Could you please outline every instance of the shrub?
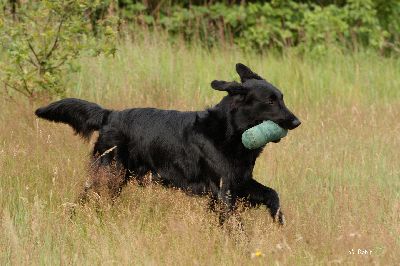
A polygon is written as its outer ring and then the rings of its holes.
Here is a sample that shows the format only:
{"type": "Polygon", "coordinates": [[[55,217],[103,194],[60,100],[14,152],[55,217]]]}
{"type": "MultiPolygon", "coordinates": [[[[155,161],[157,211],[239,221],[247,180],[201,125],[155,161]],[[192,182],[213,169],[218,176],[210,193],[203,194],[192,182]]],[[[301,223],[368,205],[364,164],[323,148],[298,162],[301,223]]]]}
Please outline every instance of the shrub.
{"type": "Polygon", "coordinates": [[[356,50],[362,47],[382,51],[386,49],[399,52],[400,13],[400,5],[399,1],[367,0],[329,1],[299,1],[273,0],[269,2],[259,1],[253,1],[249,3],[230,5],[223,2],[218,3],[201,5],[202,6],[184,4],[167,6],[163,8],[124,0],[124,10],[120,14],[121,18],[127,21],[152,27],[161,27],[173,35],[183,35],[187,41],[200,39],[210,46],[221,40],[237,44],[246,49],[256,49],[260,51],[273,47],[281,50],[286,47],[298,46],[302,51],[325,52],[332,45],[356,50]]]}
{"type": "Polygon", "coordinates": [[[51,0],[32,1],[19,7],[17,11],[10,9],[3,3],[2,14],[0,21],[0,40],[2,52],[4,59],[0,67],[3,73],[1,80],[7,92],[16,91],[32,99],[40,95],[61,96],[65,93],[65,83],[68,71],[75,70],[74,60],[84,53],[94,55],[102,53],[111,54],[115,53],[115,42],[113,26],[113,21],[109,19],[98,21],[96,29],[98,38],[94,38],[89,17],[97,7],[98,3],[84,0],[67,0],[63,1],[51,0]]]}

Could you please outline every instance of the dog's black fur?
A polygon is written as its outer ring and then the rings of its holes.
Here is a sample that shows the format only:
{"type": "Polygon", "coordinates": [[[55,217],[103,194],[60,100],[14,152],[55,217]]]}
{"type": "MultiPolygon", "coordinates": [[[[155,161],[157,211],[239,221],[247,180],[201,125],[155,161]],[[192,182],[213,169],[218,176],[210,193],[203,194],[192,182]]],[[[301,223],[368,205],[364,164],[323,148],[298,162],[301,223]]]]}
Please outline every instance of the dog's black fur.
{"type": "Polygon", "coordinates": [[[273,218],[280,223],[284,222],[277,192],[255,181],[252,174],[256,159],[264,148],[250,150],[245,148],[241,141],[241,135],[247,129],[260,123],[264,120],[272,120],[285,129],[295,129],[300,123],[297,117],[285,107],[282,93],[276,88],[244,65],[239,63],[235,66],[242,83],[219,81],[213,81],[211,85],[213,89],[229,92],[217,105],[204,111],[186,112],[148,108],[136,108],[118,111],[104,109],[98,105],[83,100],[70,98],[61,100],[36,110],[36,115],[47,120],[69,124],[79,134],[87,140],[94,131],[99,131],[99,136],[94,146],[93,156],[103,155],[98,160],[99,166],[109,166],[113,159],[126,170],[125,178],[117,188],[116,195],[131,177],[139,181],[149,172],[164,185],[183,189],[197,195],[209,194],[212,198],[221,201],[226,208],[220,217],[222,223],[239,198],[245,198],[253,205],[265,205],[269,210],[273,218]]]}

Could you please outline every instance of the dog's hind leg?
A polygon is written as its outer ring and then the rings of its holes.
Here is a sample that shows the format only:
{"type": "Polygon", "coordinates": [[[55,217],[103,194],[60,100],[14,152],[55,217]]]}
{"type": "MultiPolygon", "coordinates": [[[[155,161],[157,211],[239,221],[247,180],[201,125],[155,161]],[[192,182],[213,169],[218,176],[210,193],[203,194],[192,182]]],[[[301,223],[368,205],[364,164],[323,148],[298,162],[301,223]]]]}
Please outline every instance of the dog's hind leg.
{"type": "Polygon", "coordinates": [[[283,214],[280,208],[280,203],[278,193],[274,190],[259,183],[255,179],[251,179],[247,181],[238,193],[238,196],[241,197],[246,198],[252,206],[264,205],[268,208],[271,215],[275,222],[279,223],[281,225],[285,225],[285,219],[283,214]]]}
{"type": "Polygon", "coordinates": [[[79,196],[78,201],[81,205],[85,204],[88,199],[88,195],[90,191],[93,191],[95,195],[100,196],[101,192],[105,185],[108,189],[109,192],[112,199],[116,198],[119,194],[124,182],[125,169],[121,163],[115,159],[116,153],[116,145],[104,151],[100,154],[99,150],[96,148],[98,143],[96,143],[95,148],[93,154],[93,158],[91,163],[89,167],[89,178],[85,183],[83,191],[79,196]]]}
{"type": "Polygon", "coordinates": [[[94,161],[95,165],[93,170],[104,177],[112,203],[120,196],[122,190],[127,184],[132,175],[130,171],[131,165],[129,165],[130,159],[127,147],[127,140],[121,132],[114,128],[110,127],[105,127],[100,130],[100,133],[98,139],[94,146],[93,153],[94,161]]]}

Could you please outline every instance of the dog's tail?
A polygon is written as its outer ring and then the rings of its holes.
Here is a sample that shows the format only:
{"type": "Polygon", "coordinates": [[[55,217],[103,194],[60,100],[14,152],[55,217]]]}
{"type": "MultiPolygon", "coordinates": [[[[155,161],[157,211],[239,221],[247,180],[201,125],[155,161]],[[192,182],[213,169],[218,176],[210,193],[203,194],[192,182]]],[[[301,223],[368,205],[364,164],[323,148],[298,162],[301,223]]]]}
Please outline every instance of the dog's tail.
{"type": "Polygon", "coordinates": [[[36,116],[55,122],[62,122],[70,125],[74,129],[76,133],[82,136],[83,138],[88,139],[94,131],[99,130],[104,123],[106,123],[107,118],[111,111],[103,108],[96,104],[79,99],[71,98],[67,98],[52,103],[45,107],[41,107],[35,111],[36,116]]]}

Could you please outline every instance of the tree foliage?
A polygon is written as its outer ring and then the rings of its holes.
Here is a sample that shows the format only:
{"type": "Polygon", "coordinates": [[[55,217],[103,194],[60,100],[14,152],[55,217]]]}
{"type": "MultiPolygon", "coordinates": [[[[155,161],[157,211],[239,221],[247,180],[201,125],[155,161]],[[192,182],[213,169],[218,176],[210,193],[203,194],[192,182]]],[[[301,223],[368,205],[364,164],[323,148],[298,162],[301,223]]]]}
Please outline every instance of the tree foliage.
{"type": "Polygon", "coordinates": [[[118,26],[119,34],[129,33],[135,35],[137,26],[142,26],[148,29],[162,29],[172,36],[182,36],[189,42],[195,41],[210,46],[221,42],[235,44],[242,48],[263,52],[270,49],[281,51],[289,47],[293,47],[302,53],[325,54],[332,47],[338,47],[345,50],[371,49],[383,54],[400,54],[400,1],[396,0],[278,0],[262,1],[228,0],[216,1],[206,0],[162,1],[148,0],[144,1],[126,0],[0,0],[0,77],[2,84],[7,91],[15,90],[31,98],[44,94],[49,95],[63,95],[65,91],[65,81],[69,73],[77,69],[76,60],[81,55],[115,54],[116,33],[114,29],[118,26]]]}
{"type": "Polygon", "coordinates": [[[40,95],[63,95],[65,91],[65,83],[68,71],[75,70],[74,60],[84,53],[92,55],[97,55],[101,53],[111,54],[115,53],[115,35],[112,27],[113,21],[109,19],[97,22],[97,31],[101,32],[101,37],[95,38],[90,23],[90,16],[97,8],[100,2],[94,2],[83,0],[46,0],[42,1],[30,1],[26,4],[19,5],[17,9],[8,7],[7,3],[3,3],[2,15],[0,19],[0,40],[3,60],[0,66],[2,73],[1,79],[6,91],[17,91],[32,99],[40,95]]]}
{"type": "MultiPolygon", "coordinates": [[[[212,44],[221,40],[226,40],[239,45],[244,48],[257,49],[261,51],[270,48],[297,47],[303,51],[326,52],[328,47],[333,45],[356,50],[360,48],[370,48],[383,52],[400,51],[399,43],[400,39],[400,2],[395,0],[385,1],[381,0],[305,1],[281,0],[263,1],[207,1],[202,5],[190,5],[184,1],[180,4],[172,4],[154,5],[154,0],[145,2],[124,0],[120,16],[125,20],[153,27],[162,27],[173,35],[180,34],[184,35],[187,40],[200,39],[208,44],[212,44]]],[[[203,1],[191,1],[197,3],[203,1]]]]}

